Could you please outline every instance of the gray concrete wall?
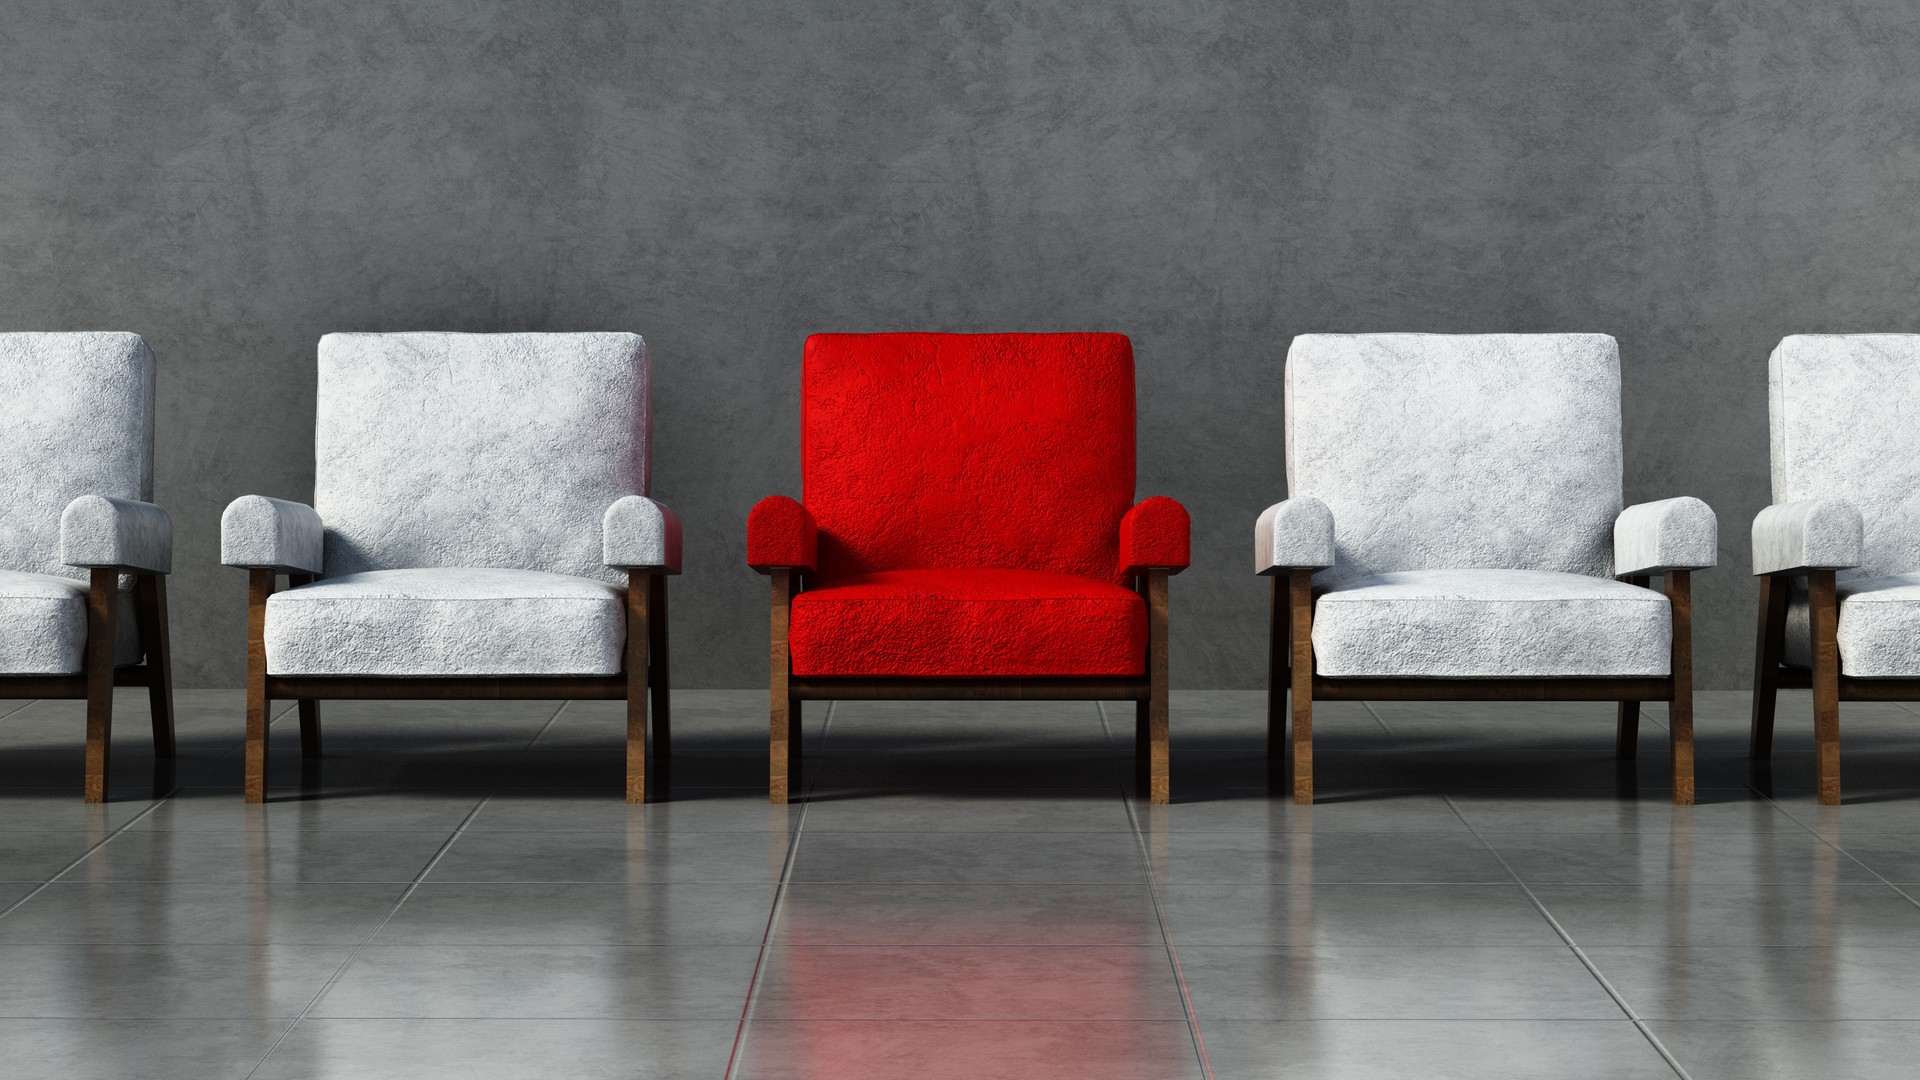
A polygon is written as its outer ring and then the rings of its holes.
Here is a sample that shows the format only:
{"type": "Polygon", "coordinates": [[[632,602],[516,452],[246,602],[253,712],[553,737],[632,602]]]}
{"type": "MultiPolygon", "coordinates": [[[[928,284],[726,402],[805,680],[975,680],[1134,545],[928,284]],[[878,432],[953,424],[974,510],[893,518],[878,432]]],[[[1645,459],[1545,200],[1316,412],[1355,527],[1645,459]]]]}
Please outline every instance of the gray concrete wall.
{"type": "Polygon", "coordinates": [[[1909,0],[1335,0],[873,3],[827,0],[483,2],[0,0],[0,328],[116,328],[144,333],[161,359],[158,496],[175,514],[174,636],[184,686],[237,686],[243,673],[243,574],[216,566],[219,511],[242,492],[310,498],[314,342],[326,330],[638,330],[657,367],[656,493],[686,520],[688,568],[673,605],[681,685],[747,687],[764,681],[764,581],[742,566],[744,513],[761,495],[797,492],[795,391],[803,335],[829,329],[1106,329],[1132,334],[1140,364],[1141,492],[1180,497],[1194,513],[1196,568],[1174,582],[1174,674],[1182,687],[1256,687],[1264,677],[1266,582],[1249,577],[1251,521],[1283,493],[1279,371],[1289,338],[1300,331],[1608,331],[1623,347],[1629,500],[1697,493],[1722,514],[1724,566],[1696,586],[1701,685],[1734,688],[1747,679],[1754,587],[1746,571],[1746,525],[1766,499],[1765,356],[1788,331],[1920,331],[1920,87],[1911,61],[1920,45],[1909,0]]]}

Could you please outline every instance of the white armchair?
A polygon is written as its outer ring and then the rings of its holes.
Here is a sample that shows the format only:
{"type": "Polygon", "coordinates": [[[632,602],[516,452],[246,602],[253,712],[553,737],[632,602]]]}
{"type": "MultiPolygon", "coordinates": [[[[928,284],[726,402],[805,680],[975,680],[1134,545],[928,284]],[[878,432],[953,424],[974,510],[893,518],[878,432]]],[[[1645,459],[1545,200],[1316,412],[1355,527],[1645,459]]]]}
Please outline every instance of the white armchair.
{"type": "Polygon", "coordinates": [[[1610,700],[1619,702],[1618,752],[1633,756],[1640,700],[1670,701],[1674,801],[1692,803],[1690,570],[1715,565],[1718,526],[1711,510],[1697,499],[1678,498],[1623,508],[1618,346],[1607,335],[1379,335],[1301,335],[1288,352],[1285,391],[1289,499],[1262,513],[1255,531],[1256,572],[1275,577],[1269,724],[1270,754],[1291,762],[1295,801],[1312,802],[1312,701],[1318,699],[1610,700]],[[1663,576],[1665,596],[1647,587],[1653,575],[1663,576]]]}
{"type": "Polygon", "coordinates": [[[87,702],[84,796],[89,803],[106,800],[114,685],[148,687],[156,758],[171,759],[175,751],[164,579],[171,567],[171,519],[152,499],[155,364],[153,355],[139,335],[127,333],[0,333],[0,520],[0,697],[84,698],[87,702]]]}
{"type": "Polygon", "coordinates": [[[1750,755],[1762,761],[1770,756],[1778,688],[1809,688],[1813,691],[1816,781],[1820,803],[1840,803],[1839,702],[1920,700],[1920,335],[1795,335],[1782,339],[1769,363],[1772,493],[1776,504],[1763,509],[1752,526],[1754,573],[1762,579],[1750,755]]]}
{"type": "Polygon", "coordinates": [[[299,700],[303,754],[320,754],[318,700],[330,698],[608,698],[628,701],[627,797],[645,799],[649,698],[655,757],[670,753],[665,576],[680,572],[680,527],[671,510],[649,499],[650,371],[644,342],[632,334],[330,334],[320,341],[314,506],[250,495],[232,502],[222,520],[222,561],[250,571],[246,799],[258,803],[265,795],[268,702],[299,700]]]}

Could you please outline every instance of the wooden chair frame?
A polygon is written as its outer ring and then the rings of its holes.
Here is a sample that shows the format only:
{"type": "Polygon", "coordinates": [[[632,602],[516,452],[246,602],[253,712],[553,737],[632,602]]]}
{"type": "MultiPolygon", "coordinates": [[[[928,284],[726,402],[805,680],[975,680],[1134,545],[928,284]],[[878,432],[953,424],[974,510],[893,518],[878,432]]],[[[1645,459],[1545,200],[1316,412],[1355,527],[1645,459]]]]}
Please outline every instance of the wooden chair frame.
{"type": "Polygon", "coordinates": [[[1144,676],[1023,678],[801,677],[792,674],[789,634],[791,602],[804,583],[801,570],[789,568],[770,570],[770,802],[783,805],[801,791],[802,703],[808,700],[1130,700],[1136,702],[1136,756],[1142,783],[1153,805],[1170,802],[1168,682],[1168,571],[1154,569],[1134,578],[1134,587],[1147,601],[1149,631],[1144,676]]]}
{"type": "MultiPolygon", "coordinates": [[[[519,700],[562,699],[626,700],[626,802],[640,803],[646,800],[650,701],[656,799],[666,793],[671,751],[670,686],[666,573],[629,567],[625,607],[627,633],[623,674],[610,676],[418,677],[275,676],[267,674],[264,637],[267,601],[275,590],[277,571],[273,568],[249,568],[245,793],[246,803],[265,802],[269,720],[272,700],[297,700],[303,758],[321,757],[320,700],[519,700]]],[[[289,588],[311,583],[317,574],[289,573],[289,588]]]]}
{"type": "Polygon", "coordinates": [[[176,752],[165,575],[127,568],[98,567],[91,569],[87,605],[87,638],[82,673],[70,675],[0,675],[0,697],[86,699],[84,798],[87,803],[107,802],[114,686],[144,686],[148,688],[156,760],[172,760],[176,752]],[[135,611],[145,657],[141,664],[116,667],[114,658],[117,636],[119,579],[122,572],[134,575],[135,611]]]}
{"type": "Polygon", "coordinates": [[[1835,568],[1806,568],[1761,576],[1756,644],[1755,679],[1751,710],[1750,757],[1757,761],[1770,760],[1778,689],[1811,689],[1813,696],[1817,801],[1824,806],[1842,804],[1839,753],[1839,706],[1841,702],[1920,702],[1920,678],[1862,679],[1842,674],[1837,632],[1839,607],[1835,568]],[[1812,667],[1789,666],[1783,662],[1785,629],[1792,577],[1805,575],[1808,580],[1812,667]]]}
{"type": "MultiPolygon", "coordinates": [[[[1312,703],[1317,700],[1602,701],[1617,701],[1616,758],[1629,761],[1636,756],[1640,701],[1669,702],[1674,805],[1692,805],[1695,800],[1693,734],[1690,571],[1676,568],[1661,575],[1673,615],[1670,676],[1635,678],[1328,678],[1315,673],[1311,638],[1314,604],[1311,569],[1294,568],[1273,572],[1268,725],[1268,760],[1278,769],[1291,771],[1294,803],[1312,803],[1312,703]]],[[[1651,575],[1629,575],[1619,579],[1644,588],[1650,585],[1651,575]]]]}

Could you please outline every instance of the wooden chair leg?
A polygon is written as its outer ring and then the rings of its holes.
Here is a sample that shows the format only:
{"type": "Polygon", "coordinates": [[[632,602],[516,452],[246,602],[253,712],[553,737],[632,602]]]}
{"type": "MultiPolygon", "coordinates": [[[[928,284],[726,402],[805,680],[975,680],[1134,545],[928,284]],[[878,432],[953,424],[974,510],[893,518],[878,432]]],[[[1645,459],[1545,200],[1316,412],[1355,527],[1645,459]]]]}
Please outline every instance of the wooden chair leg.
{"type": "Polygon", "coordinates": [[[631,804],[644,803],[646,795],[647,735],[649,697],[648,672],[651,626],[651,575],[649,571],[636,569],[629,572],[626,598],[627,636],[624,662],[627,676],[626,801],[631,804]]]}
{"type": "Polygon", "coordinates": [[[1813,691],[1816,777],[1819,804],[1839,805],[1842,800],[1839,753],[1839,674],[1840,660],[1837,642],[1838,604],[1834,569],[1817,569],[1809,572],[1809,598],[1811,622],[1812,658],[1811,682],[1813,691]]]}
{"type": "Polygon", "coordinates": [[[1640,703],[1636,701],[1620,701],[1617,705],[1616,759],[1629,762],[1637,757],[1637,739],[1640,715],[1640,703]]]}
{"type": "Polygon", "coordinates": [[[1664,576],[1665,590],[1670,601],[1672,622],[1670,664],[1671,690],[1669,721],[1673,804],[1688,806],[1695,804],[1690,571],[1683,569],[1668,570],[1664,576]]]}
{"type": "Polygon", "coordinates": [[[172,760],[176,753],[176,745],[165,576],[156,574],[142,574],[135,579],[136,610],[148,677],[150,708],[155,758],[172,760]]]}
{"type": "Polygon", "coordinates": [[[1145,576],[1149,621],[1149,641],[1147,671],[1149,683],[1149,699],[1145,702],[1148,751],[1148,796],[1151,804],[1166,805],[1170,803],[1168,613],[1168,574],[1163,571],[1151,571],[1145,576]]]}
{"type": "Polygon", "coordinates": [[[1288,571],[1291,633],[1291,726],[1290,754],[1293,777],[1293,799],[1296,804],[1310,805],[1313,801],[1312,704],[1312,570],[1293,569],[1288,571]]]}
{"type": "Polygon", "coordinates": [[[1290,605],[1287,576],[1275,573],[1272,577],[1270,612],[1269,667],[1267,710],[1267,750],[1270,770],[1282,766],[1286,758],[1287,736],[1288,657],[1290,646],[1289,619],[1290,605]]]}
{"type": "Polygon", "coordinates": [[[255,804],[264,802],[268,745],[269,700],[266,685],[266,659],[264,647],[264,628],[267,600],[274,590],[275,574],[271,569],[249,569],[246,728],[245,732],[244,801],[255,804]]]}
{"type": "Polygon", "coordinates": [[[119,571],[109,568],[95,568],[91,571],[87,607],[87,637],[84,658],[87,697],[84,790],[84,800],[88,803],[104,803],[107,799],[112,715],[119,571]]]}
{"type": "Polygon", "coordinates": [[[656,771],[663,776],[671,755],[670,682],[668,637],[669,625],[667,590],[668,577],[663,572],[651,575],[651,603],[648,665],[650,670],[649,681],[651,692],[653,751],[656,771]]]}
{"type": "Polygon", "coordinates": [[[1771,754],[1777,699],[1780,665],[1783,660],[1785,623],[1789,599],[1789,579],[1783,575],[1767,575],[1760,578],[1759,614],[1756,637],[1754,686],[1751,705],[1750,756],[1753,760],[1768,760],[1771,754]]]}
{"type": "Polygon", "coordinates": [[[800,710],[789,694],[790,657],[788,646],[788,633],[792,578],[792,571],[775,569],[770,575],[770,717],[769,796],[772,804],[786,804],[789,800],[789,757],[798,753],[794,721],[800,710]]]}

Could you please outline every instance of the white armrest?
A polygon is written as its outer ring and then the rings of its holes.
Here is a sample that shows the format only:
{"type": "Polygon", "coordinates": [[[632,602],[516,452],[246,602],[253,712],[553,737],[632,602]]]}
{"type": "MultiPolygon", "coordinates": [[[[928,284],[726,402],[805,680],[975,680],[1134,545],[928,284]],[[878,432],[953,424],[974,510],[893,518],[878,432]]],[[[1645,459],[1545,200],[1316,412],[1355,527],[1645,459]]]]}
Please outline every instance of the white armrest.
{"type": "Polygon", "coordinates": [[[1717,565],[1718,520],[1709,506],[1697,498],[1681,497],[1633,505],[1620,512],[1614,528],[1614,559],[1616,576],[1657,574],[1672,569],[1701,569],[1717,565]]]}
{"type": "Polygon", "coordinates": [[[1319,569],[1332,566],[1335,560],[1334,523],[1330,509],[1319,499],[1303,496],[1282,501],[1270,507],[1259,516],[1255,532],[1255,566],[1257,574],[1267,575],[1288,569],[1319,569]]]}
{"type": "Polygon", "coordinates": [[[172,530],[170,514],[158,505],[132,500],[90,495],[76,498],[67,507],[61,517],[61,556],[64,563],[75,567],[119,568],[135,572],[170,573],[172,530]]]}
{"type": "Polygon", "coordinates": [[[305,504],[253,495],[238,498],[228,506],[222,517],[221,560],[223,565],[317,574],[323,569],[324,531],[318,512],[305,504]]]}
{"type": "Polygon", "coordinates": [[[681,572],[681,526],[678,518],[668,507],[649,498],[635,495],[621,498],[610,507],[603,518],[603,559],[608,567],[657,569],[673,575],[681,572]]]}
{"type": "Polygon", "coordinates": [[[1755,518],[1752,531],[1754,574],[1763,575],[1818,568],[1850,568],[1863,562],[1863,521],[1858,511],[1844,499],[1813,499],[1793,503],[1768,506],[1755,518]]]}

